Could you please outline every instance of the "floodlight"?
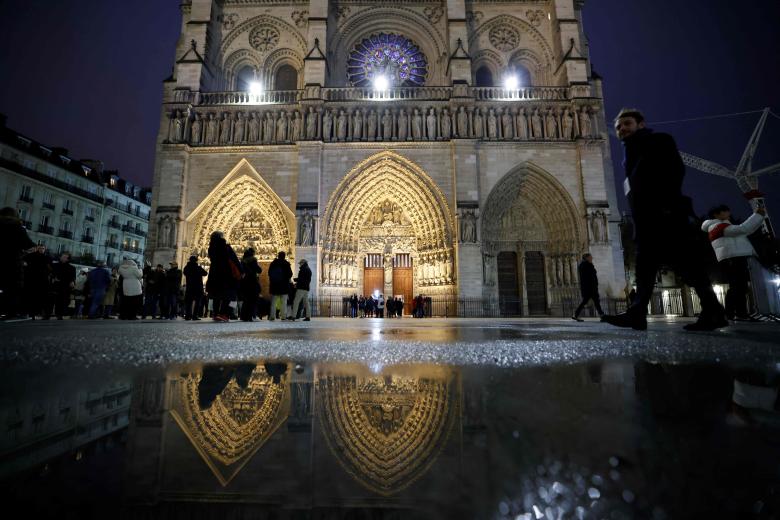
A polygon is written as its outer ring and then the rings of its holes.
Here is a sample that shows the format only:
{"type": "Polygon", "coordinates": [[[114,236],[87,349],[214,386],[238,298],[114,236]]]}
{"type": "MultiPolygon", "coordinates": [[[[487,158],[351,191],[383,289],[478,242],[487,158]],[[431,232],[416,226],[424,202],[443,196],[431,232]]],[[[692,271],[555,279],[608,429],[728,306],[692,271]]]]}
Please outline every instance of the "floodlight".
{"type": "Polygon", "coordinates": [[[517,76],[513,75],[511,75],[506,77],[504,81],[504,85],[507,90],[514,90],[518,89],[519,85],[519,82],[517,76]]]}
{"type": "Polygon", "coordinates": [[[249,85],[249,90],[250,94],[255,95],[260,95],[262,92],[262,85],[257,81],[252,81],[249,85]]]}
{"type": "Polygon", "coordinates": [[[387,77],[383,75],[377,75],[373,80],[373,86],[375,90],[379,91],[383,91],[388,90],[389,86],[389,81],[387,77]]]}

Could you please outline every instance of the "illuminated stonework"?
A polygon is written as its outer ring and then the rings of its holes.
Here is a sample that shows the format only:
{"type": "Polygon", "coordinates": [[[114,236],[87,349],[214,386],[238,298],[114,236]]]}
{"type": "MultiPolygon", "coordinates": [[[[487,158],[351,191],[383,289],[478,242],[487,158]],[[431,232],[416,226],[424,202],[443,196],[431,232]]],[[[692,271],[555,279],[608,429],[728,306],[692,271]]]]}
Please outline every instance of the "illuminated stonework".
{"type": "Polygon", "coordinates": [[[187,375],[179,382],[179,392],[173,404],[172,415],[197,451],[223,486],[227,485],[286,419],[290,409],[290,390],[286,376],[282,375],[279,383],[274,383],[273,378],[266,373],[263,365],[257,365],[243,388],[234,376],[207,409],[201,409],[200,387],[204,376],[200,373],[187,375]]]}
{"type": "Polygon", "coordinates": [[[422,476],[435,461],[444,446],[459,410],[456,377],[451,373],[443,371],[422,376],[368,375],[363,377],[353,375],[321,375],[317,382],[317,404],[324,436],[331,451],[345,470],[359,483],[370,490],[382,495],[391,495],[400,491],[422,476]]]}

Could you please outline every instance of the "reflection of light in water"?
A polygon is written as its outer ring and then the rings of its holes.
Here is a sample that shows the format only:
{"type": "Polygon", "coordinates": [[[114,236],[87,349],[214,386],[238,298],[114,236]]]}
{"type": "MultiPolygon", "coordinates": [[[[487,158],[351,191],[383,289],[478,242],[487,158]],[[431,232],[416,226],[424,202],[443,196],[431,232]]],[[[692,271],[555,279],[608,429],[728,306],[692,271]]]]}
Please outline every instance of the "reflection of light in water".
{"type": "Polygon", "coordinates": [[[379,341],[382,339],[381,334],[381,329],[380,327],[376,327],[371,329],[371,339],[374,341],[379,341]]]}
{"type": "Polygon", "coordinates": [[[382,372],[383,367],[382,363],[378,362],[374,362],[369,365],[370,370],[375,374],[378,374],[382,372]]]}

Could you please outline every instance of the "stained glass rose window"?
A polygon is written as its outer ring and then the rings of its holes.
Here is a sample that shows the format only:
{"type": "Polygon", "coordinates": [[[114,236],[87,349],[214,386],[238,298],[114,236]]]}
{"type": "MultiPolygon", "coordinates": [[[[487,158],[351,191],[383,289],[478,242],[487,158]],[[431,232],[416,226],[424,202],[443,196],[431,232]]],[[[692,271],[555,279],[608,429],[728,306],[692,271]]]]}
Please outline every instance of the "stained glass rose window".
{"type": "Polygon", "coordinates": [[[369,86],[376,76],[382,75],[386,78],[390,86],[420,86],[424,84],[427,71],[427,61],[421,50],[409,39],[399,35],[380,33],[369,37],[357,44],[351,53],[347,65],[347,72],[349,80],[354,86],[369,86]]]}

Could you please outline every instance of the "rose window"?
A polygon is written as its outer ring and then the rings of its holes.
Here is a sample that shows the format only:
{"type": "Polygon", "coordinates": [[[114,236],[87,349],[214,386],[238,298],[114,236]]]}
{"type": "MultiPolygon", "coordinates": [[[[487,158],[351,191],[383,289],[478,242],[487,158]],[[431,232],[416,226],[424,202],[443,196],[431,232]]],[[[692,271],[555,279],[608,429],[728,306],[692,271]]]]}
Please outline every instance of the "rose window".
{"type": "Polygon", "coordinates": [[[489,35],[489,39],[491,43],[497,50],[505,52],[515,49],[518,45],[520,37],[518,32],[512,27],[508,25],[500,25],[490,30],[489,35]]]}
{"type": "Polygon", "coordinates": [[[347,65],[347,72],[349,80],[354,86],[367,86],[372,84],[375,78],[382,75],[386,80],[389,86],[420,86],[424,84],[427,68],[427,61],[421,50],[409,39],[399,35],[382,33],[370,37],[357,44],[351,53],[347,65]]]}
{"type": "Polygon", "coordinates": [[[267,51],[275,47],[279,41],[279,32],[274,27],[268,26],[259,26],[252,30],[249,36],[250,45],[257,50],[263,52],[267,51]]]}

